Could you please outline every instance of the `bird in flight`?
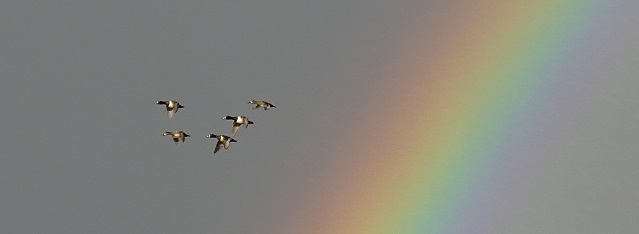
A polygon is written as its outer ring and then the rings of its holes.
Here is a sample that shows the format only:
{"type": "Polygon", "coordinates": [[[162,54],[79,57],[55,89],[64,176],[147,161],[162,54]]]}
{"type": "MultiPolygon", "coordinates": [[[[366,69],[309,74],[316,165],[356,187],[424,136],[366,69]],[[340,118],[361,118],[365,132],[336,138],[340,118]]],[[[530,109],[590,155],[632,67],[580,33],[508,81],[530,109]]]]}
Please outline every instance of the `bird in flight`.
{"type": "Polygon", "coordinates": [[[165,105],[169,120],[170,119],[171,119],[176,112],[181,108],[183,108],[185,107],[178,102],[173,100],[166,101],[162,100],[159,101],[157,101],[156,104],[161,105],[165,105]]]}
{"type": "Polygon", "coordinates": [[[230,143],[233,142],[237,142],[236,140],[230,137],[225,135],[220,135],[210,134],[206,137],[209,138],[215,138],[218,140],[215,147],[214,152],[214,154],[218,152],[223,146],[225,148],[223,149],[228,149],[230,147],[230,143]]]}
{"type": "Polygon", "coordinates": [[[244,128],[248,128],[249,124],[254,124],[253,122],[248,119],[248,117],[239,115],[237,116],[228,116],[228,115],[224,117],[221,119],[228,120],[233,120],[232,125],[232,136],[235,137],[240,126],[243,125],[246,127],[244,128]]]}
{"type": "Polygon", "coordinates": [[[257,105],[252,109],[263,108],[265,110],[267,110],[271,108],[275,108],[276,106],[268,102],[262,100],[258,101],[254,100],[252,100],[247,103],[249,104],[253,104],[257,105]]]}
{"type": "Polygon", "coordinates": [[[164,131],[163,136],[171,136],[176,145],[178,145],[180,141],[185,142],[186,137],[190,137],[190,135],[189,135],[184,132],[180,130],[176,130],[176,131],[169,132],[165,132],[164,131]]]}

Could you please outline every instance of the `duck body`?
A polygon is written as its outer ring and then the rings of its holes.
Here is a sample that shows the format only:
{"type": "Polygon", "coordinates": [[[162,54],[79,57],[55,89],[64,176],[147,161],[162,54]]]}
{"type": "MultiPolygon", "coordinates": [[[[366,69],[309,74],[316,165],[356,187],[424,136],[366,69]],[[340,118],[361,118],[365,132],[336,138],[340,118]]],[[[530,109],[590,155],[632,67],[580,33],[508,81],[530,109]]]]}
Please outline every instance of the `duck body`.
{"type": "Polygon", "coordinates": [[[208,138],[215,138],[218,140],[215,147],[214,152],[214,154],[218,152],[223,146],[225,148],[223,149],[228,149],[230,147],[230,143],[233,142],[237,142],[236,140],[228,136],[224,135],[209,134],[207,137],[208,138]]]}
{"type": "Polygon", "coordinates": [[[169,101],[160,100],[155,103],[159,105],[163,105],[167,108],[166,109],[169,119],[171,119],[176,112],[181,108],[182,108],[186,107],[182,105],[178,102],[174,100],[167,100],[169,101]]]}
{"type": "Polygon", "coordinates": [[[176,131],[169,132],[165,132],[164,131],[163,136],[171,136],[175,144],[179,144],[180,140],[182,142],[185,142],[185,140],[188,136],[189,137],[191,136],[185,133],[185,132],[180,130],[176,130],[176,131]]]}
{"type": "Polygon", "coordinates": [[[224,117],[221,119],[228,120],[232,120],[232,136],[234,137],[237,133],[238,130],[240,126],[244,125],[247,129],[250,124],[254,124],[253,122],[248,119],[248,117],[240,115],[236,116],[228,116],[228,115],[224,117]]]}
{"type": "Polygon", "coordinates": [[[249,104],[253,104],[257,105],[252,109],[263,108],[265,110],[270,110],[268,109],[273,108],[277,107],[267,101],[259,100],[252,100],[247,103],[249,104]]]}

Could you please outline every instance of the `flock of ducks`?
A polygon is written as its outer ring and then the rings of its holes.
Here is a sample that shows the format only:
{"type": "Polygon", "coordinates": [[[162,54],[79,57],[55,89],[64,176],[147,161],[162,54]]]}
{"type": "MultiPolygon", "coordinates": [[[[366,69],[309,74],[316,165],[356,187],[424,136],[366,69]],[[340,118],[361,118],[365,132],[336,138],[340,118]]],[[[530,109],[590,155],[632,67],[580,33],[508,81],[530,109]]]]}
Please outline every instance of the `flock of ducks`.
{"type": "MultiPolygon", "coordinates": [[[[240,115],[236,116],[230,116],[226,116],[221,119],[228,120],[232,120],[232,137],[225,135],[209,134],[206,138],[213,138],[218,139],[214,150],[214,154],[218,152],[221,148],[228,149],[230,146],[231,142],[238,142],[232,138],[236,136],[237,132],[242,125],[246,128],[251,124],[255,124],[247,118],[249,117],[240,115]]],[[[168,117],[170,120],[178,111],[178,110],[185,107],[178,102],[174,100],[169,100],[167,101],[161,100],[156,102],[157,105],[165,105],[168,117]]],[[[164,132],[162,136],[171,136],[175,144],[179,145],[180,141],[184,142],[189,135],[183,131],[179,130],[169,132],[164,132]]],[[[262,100],[258,101],[256,100],[252,100],[247,103],[256,105],[252,109],[263,108],[264,110],[268,110],[276,107],[272,104],[262,100]]]]}

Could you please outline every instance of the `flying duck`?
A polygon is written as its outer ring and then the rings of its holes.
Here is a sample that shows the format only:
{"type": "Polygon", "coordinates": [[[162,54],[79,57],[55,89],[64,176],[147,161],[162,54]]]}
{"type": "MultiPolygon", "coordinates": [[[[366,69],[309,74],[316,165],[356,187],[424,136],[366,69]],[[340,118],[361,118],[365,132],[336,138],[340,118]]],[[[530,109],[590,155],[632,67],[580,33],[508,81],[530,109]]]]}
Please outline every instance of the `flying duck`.
{"type": "Polygon", "coordinates": [[[184,108],[185,107],[178,102],[173,100],[166,101],[160,100],[161,101],[157,101],[156,104],[161,105],[165,105],[166,107],[166,109],[169,119],[173,117],[173,116],[180,108],[184,108]]]}
{"type": "Polygon", "coordinates": [[[190,137],[190,135],[189,135],[184,132],[180,130],[175,130],[177,131],[169,132],[165,132],[164,131],[163,136],[171,136],[176,145],[179,144],[180,140],[183,142],[185,141],[186,137],[190,137]]]}
{"type": "Polygon", "coordinates": [[[230,147],[230,143],[233,142],[237,142],[236,140],[228,136],[224,135],[219,135],[211,134],[206,137],[208,138],[214,138],[218,139],[218,140],[215,147],[214,154],[218,152],[221,148],[223,145],[224,149],[228,149],[230,147]]]}
{"type": "Polygon", "coordinates": [[[247,103],[249,104],[253,104],[257,105],[252,109],[263,108],[265,110],[267,110],[271,108],[275,108],[276,106],[268,102],[262,100],[260,101],[252,100],[247,103]]]}
{"type": "Polygon", "coordinates": [[[221,119],[228,120],[233,120],[232,125],[232,135],[234,138],[240,126],[243,125],[246,127],[244,128],[248,128],[249,124],[254,124],[253,122],[248,119],[248,117],[239,115],[237,116],[228,116],[228,115],[224,117],[221,119]]]}

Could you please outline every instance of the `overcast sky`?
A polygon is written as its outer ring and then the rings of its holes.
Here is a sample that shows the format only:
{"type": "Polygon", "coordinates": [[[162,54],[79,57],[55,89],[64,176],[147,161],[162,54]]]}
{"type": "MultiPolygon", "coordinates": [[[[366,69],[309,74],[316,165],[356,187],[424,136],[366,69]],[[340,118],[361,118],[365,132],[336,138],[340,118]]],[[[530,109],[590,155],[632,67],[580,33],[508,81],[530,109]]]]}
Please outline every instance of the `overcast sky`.
{"type": "MultiPolygon", "coordinates": [[[[333,136],[350,128],[335,123],[342,117],[353,117],[348,105],[365,99],[378,79],[372,76],[385,61],[381,56],[394,48],[392,41],[401,36],[401,25],[407,20],[413,1],[284,1],[140,1],[136,0],[90,1],[69,0],[53,1],[0,1],[0,97],[3,101],[0,142],[0,233],[273,233],[287,216],[276,214],[283,207],[304,201],[303,192],[322,180],[314,175],[331,172],[317,170],[330,162],[316,153],[336,142],[333,136]],[[227,115],[248,115],[256,123],[247,129],[241,128],[231,149],[221,151],[213,156],[214,141],[204,137],[211,133],[230,133],[230,123],[220,118],[227,115]],[[153,103],[162,99],[176,99],[186,106],[169,121],[162,107],[153,103]],[[181,129],[193,136],[177,148],[162,132],[181,129]],[[252,110],[247,103],[252,98],[272,101],[278,107],[270,111],[252,110]]],[[[630,86],[608,84],[592,107],[596,114],[607,113],[622,126],[636,126],[637,111],[610,107],[617,99],[605,95],[624,89],[623,93],[637,92],[637,82],[630,86]]],[[[592,176],[608,176],[605,181],[628,180],[638,160],[618,164],[624,173],[592,176]]],[[[436,17],[440,3],[434,2],[421,13],[436,17]]],[[[556,184],[539,179],[538,190],[552,190],[556,184]]],[[[636,146],[619,150],[638,155],[636,146]]],[[[623,192],[637,192],[639,187],[623,187],[623,192]]],[[[439,23],[426,21],[421,28],[439,23]]],[[[543,193],[529,199],[544,199],[543,193]]],[[[607,186],[585,186],[597,190],[607,186]]],[[[615,132],[603,132],[610,137],[615,137],[615,132]]],[[[629,132],[622,137],[637,137],[629,132]]],[[[626,214],[638,214],[634,208],[626,214]]],[[[619,222],[629,228],[631,223],[619,222]]]]}
{"type": "Polygon", "coordinates": [[[323,160],[310,153],[332,140],[329,136],[340,132],[332,123],[344,109],[337,104],[351,91],[361,88],[352,76],[364,77],[379,62],[375,57],[385,45],[370,19],[391,25],[396,6],[394,2],[288,1],[69,1],[3,1],[0,5],[0,41],[2,81],[0,96],[4,103],[0,141],[0,205],[0,231],[10,233],[185,233],[251,233],[269,231],[268,227],[284,217],[274,214],[293,200],[303,201],[299,194],[318,179],[307,176],[323,160]],[[203,137],[211,133],[230,133],[230,123],[220,119],[226,115],[249,115],[256,125],[238,131],[237,143],[213,156],[214,141],[203,137]],[[187,106],[168,121],[163,108],[153,103],[161,99],[175,99],[187,106]],[[177,148],[162,132],[181,129],[193,136],[177,148]],[[278,107],[272,111],[252,110],[247,103],[252,98],[272,101],[278,107]]]}

